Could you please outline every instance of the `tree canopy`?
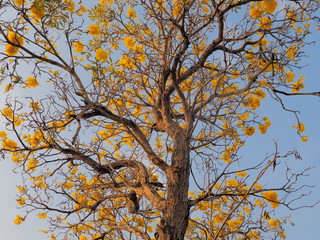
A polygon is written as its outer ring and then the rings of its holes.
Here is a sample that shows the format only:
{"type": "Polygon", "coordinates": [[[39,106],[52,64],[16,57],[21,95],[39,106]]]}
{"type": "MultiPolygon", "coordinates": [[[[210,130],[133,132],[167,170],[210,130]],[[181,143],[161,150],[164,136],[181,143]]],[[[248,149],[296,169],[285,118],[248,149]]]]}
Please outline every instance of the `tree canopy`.
{"type": "Polygon", "coordinates": [[[287,219],[271,218],[270,214],[281,204],[291,209],[292,199],[299,199],[297,181],[305,173],[284,172],[285,180],[277,186],[260,185],[261,177],[291,157],[300,158],[295,150],[280,155],[276,145],[274,153],[248,166],[238,153],[252,134],[265,134],[271,124],[270,118],[257,112],[265,97],[277,101],[284,111],[290,112],[296,120],[295,130],[303,142],[309,139],[304,133],[305,127],[296,110],[287,108],[282,99],[289,96],[309,95],[320,96],[319,89],[312,92],[303,91],[306,78],[299,73],[304,46],[310,43],[306,39],[318,23],[320,2],[316,0],[295,1],[283,0],[108,0],[93,1],[63,0],[0,0],[0,7],[1,83],[7,95],[6,105],[1,111],[5,124],[0,130],[1,150],[4,157],[12,160],[22,174],[22,185],[18,187],[17,203],[26,211],[13,221],[17,224],[24,222],[30,213],[36,212],[39,218],[47,220],[50,226],[42,231],[52,239],[106,240],[111,239],[151,239],[168,240],[191,239],[286,239],[282,225],[287,219]],[[23,91],[23,96],[13,96],[16,90],[23,91]]]}

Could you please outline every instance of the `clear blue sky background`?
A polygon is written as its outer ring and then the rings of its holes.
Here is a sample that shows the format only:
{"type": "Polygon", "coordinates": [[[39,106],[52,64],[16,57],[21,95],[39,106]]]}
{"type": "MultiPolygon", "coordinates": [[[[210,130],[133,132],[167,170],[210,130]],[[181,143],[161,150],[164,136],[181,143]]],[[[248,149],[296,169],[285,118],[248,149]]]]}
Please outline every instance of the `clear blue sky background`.
{"type": "MultiPolygon", "coordinates": [[[[301,184],[315,185],[310,196],[304,201],[297,202],[297,205],[304,205],[311,204],[320,199],[320,98],[312,97],[286,97],[288,105],[301,111],[300,118],[302,122],[306,124],[306,134],[310,136],[308,143],[301,143],[300,139],[291,127],[296,124],[295,120],[293,115],[283,111],[279,105],[274,102],[270,102],[266,100],[260,110],[262,112],[271,119],[272,125],[267,134],[263,135],[257,134],[253,137],[249,138],[243,153],[243,160],[250,162],[257,162],[263,159],[267,153],[272,153],[274,150],[274,139],[278,144],[279,150],[284,153],[295,148],[301,153],[303,160],[297,161],[293,161],[290,163],[293,169],[302,170],[311,166],[316,166],[310,172],[310,176],[302,180],[301,184]]],[[[9,159],[0,160],[0,240],[42,240],[46,239],[45,235],[38,233],[38,229],[45,229],[45,222],[40,220],[35,216],[31,214],[26,222],[19,226],[13,224],[13,220],[17,214],[23,215],[23,211],[17,209],[16,198],[16,185],[19,184],[20,178],[19,174],[13,174],[13,165],[9,159]]],[[[305,208],[290,212],[289,210],[283,207],[279,207],[276,211],[277,217],[291,215],[295,226],[286,225],[287,239],[293,240],[298,239],[314,240],[319,239],[320,233],[319,217],[320,211],[320,204],[312,208],[305,208]]],[[[306,53],[309,57],[304,58],[303,64],[308,65],[300,72],[307,77],[306,86],[306,91],[320,91],[320,31],[317,31],[309,40],[317,41],[317,45],[311,45],[306,48],[306,53]]],[[[264,177],[263,181],[270,183],[277,183],[277,176],[280,175],[279,169],[274,172],[270,172],[264,177]]],[[[3,96],[0,99],[0,107],[3,107],[3,96]]],[[[3,89],[0,89],[0,97],[4,93],[3,89]]],[[[19,92],[15,92],[18,97],[19,92]]]]}

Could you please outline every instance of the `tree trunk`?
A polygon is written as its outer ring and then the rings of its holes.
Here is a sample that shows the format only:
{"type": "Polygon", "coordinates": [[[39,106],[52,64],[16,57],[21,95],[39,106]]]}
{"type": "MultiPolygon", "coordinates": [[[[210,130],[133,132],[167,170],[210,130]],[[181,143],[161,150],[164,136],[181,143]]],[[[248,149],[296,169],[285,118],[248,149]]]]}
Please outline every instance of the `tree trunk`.
{"type": "Polygon", "coordinates": [[[189,144],[182,129],[181,129],[174,139],[174,147],[172,156],[171,175],[167,177],[167,207],[163,214],[160,224],[158,226],[157,232],[155,235],[157,240],[183,240],[188,224],[189,216],[189,212],[190,208],[188,200],[188,192],[189,184],[190,166],[189,144]]]}

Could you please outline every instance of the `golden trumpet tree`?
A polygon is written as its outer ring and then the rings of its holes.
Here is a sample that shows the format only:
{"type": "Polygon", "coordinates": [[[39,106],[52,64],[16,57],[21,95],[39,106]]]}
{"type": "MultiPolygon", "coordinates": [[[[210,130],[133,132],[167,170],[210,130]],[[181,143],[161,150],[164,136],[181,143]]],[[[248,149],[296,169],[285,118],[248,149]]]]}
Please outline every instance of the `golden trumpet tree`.
{"type": "MultiPolygon", "coordinates": [[[[8,95],[6,105],[1,111],[5,123],[0,132],[2,154],[14,161],[22,175],[22,184],[18,188],[17,204],[25,209],[25,215],[18,215],[14,222],[21,225],[32,211],[49,222],[49,228],[41,230],[52,239],[106,240],[111,239],[158,239],[164,240],[199,239],[264,239],[270,237],[284,240],[285,234],[282,225],[286,219],[271,218],[270,213],[280,205],[291,206],[287,198],[299,190],[295,185],[299,174],[287,173],[286,181],[280,186],[267,186],[258,182],[269,168],[274,168],[290,155],[300,156],[294,151],[281,155],[277,152],[251,167],[243,167],[238,152],[252,134],[265,134],[271,124],[269,117],[257,113],[263,98],[275,98],[287,110],[281,98],[294,95],[312,95],[319,96],[319,92],[303,92],[305,77],[296,74],[306,40],[317,20],[319,1],[313,0],[298,1],[262,0],[102,0],[98,1],[56,0],[0,0],[1,83],[8,95]],[[14,91],[23,91],[24,95],[14,98],[14,91]]],[[[295,128],[303,141],[307,141],[304,124],[299,120],[296,111],[291,111],[297,120],[295,128]]]]}

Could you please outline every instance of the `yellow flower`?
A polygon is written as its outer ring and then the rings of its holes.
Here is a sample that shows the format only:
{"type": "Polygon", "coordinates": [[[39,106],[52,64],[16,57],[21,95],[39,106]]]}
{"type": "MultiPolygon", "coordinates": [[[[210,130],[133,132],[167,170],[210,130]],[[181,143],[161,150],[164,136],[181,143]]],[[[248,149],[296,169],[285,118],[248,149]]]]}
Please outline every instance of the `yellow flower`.
{"type": "Polygon", "coordinates": [[[92,24],[88,26],[88,33],[91,35],[96,36],[100,34],[100,30],[98,25],[96,24],[92,24]]]}
{"type": "Polygon", "coordinates": [[[285,72],[286,74],[286,78],[284,78],[284,81],[289,82],[287,83],[293,82],[293,81],[295,78],[294,72],[293,74],[292,71],[287,71],[285,72]]]}
{"type": "Polygon", "coordinates": [[[135,45],[135,40],[133,39],[129,36],[128,36],[124,38],[124,43],[127,48],[129,48],[129,49],[134,47],[135,45]]]}
{"type": "Polygon", "coordinates": [[[100,0],[100,4],[107,4],[105,5],[111,6],[113,4],[113,0],[100,0]]]}
{"type": "Polygon", "coordinates": [[[261,238],[259,238],[260,233],[258,231],[254,230],[253,230],[245,235],[248,237],[250,238],[248,239],[253,239],[257,240],[261,238]]]}
{"type": "Polygon", "coordinates": [[[45,15],[44,11],[44,7],[41,1],[34,1],[30,9],[31,14],[38,20],[42,19],[45,15]]]}
{"type": "Polygon", "coordinates": [[[264,99],[266,95],[266,93],[261,89],[255,89],[253,92],[253,94],[261,99],[264,99]]]}
{"type": "Polygon", "coordinates": [[[10,83],[11,84],[7,84],[5,87],[5,92],[8,92],[14,88],[14,85],[10,83]]]}
{"type": "Polygon", "coordinates": [[[27,198],[21,197],[16,200],[18,204],[18,205],[23,206],[25,205],[26,199],[27,198]]]}
{"type": "Polygon", "coordinates": [[[26,84],[28,88],[30,88],[37,87],[39,84],[35,77],[28,77],[26,80],[26,84]]]}
{"type": "Polygon", "coordinates": [[[263,9],[260,4],[256,4],[255,6],[252,6],[252,8],[250,12],[250,16],[255,19],[257,19],[263,16],[264,13],[263,9]]]}
{"type": "Polygon", "coordinates": [[[262,5],[263,5],[266,11],[267,12],[269,13],[273,13],[277,7],[277,1],[275,0],[264,0],[263,2],[262,0],[262,5]]]}
{"type": "Polygon", "coordinates": [[[8,107],[6,107],[2,109],[2,115],[7,118],[13,118],[13,111],[8,107]]]}
{"type": "Polygon", "coordinates": [[[127,12],[128,17],[133,19],[137,18],[137,16],[134,10],[135,9],[129,8],[128,7],[127,12]]]}
{"type": "Polygon", "coordinates": [[[79,240],[88,240],[88,238],[86,236],[82,235],[81,234],[79,240]]]}
{"type": "Polygon", "coordinates": [[[236,179],[231,179],[226,181],[226,186],[229,187],[234,187],[238,186],[239,183],[238,182],[236,179]]]}
{"type": "Polygon", "coordinates": [[[73,187],[73,183],[71,182],[66,182],[63,186],[67,189],[71,189],[73,187]]]}
{"type": "Polygon", "coordinates": [[[10,139],[6,138],[3,140],[2,141],[2,147],[9,150],[15,150],[18,146],[16,142],[10,139]]]}
{"type": "Polygon", "coordinates": [[[265,134],[268,128],[268,126],[264,124],[263,125],[259,125],[258,128],[259,129],[261,134],[265,134]]]}
{"type": "Polygon", "coordinates": [[[304,79],[298,79],[296,83],[294,83],[290,84],[292,88],[291,91],[296,93],[301,92],[299,91],[305,87],[304,83],[303,85],[304,79]]]}
{"type": "Polygon", "coordinates": [[[102,61],[105,61],[108,57],[108,53],[102,49],[100,48],[96,50],[96,60],[104,62],[102,61]]]}
{"type": "Polygon", "coordinates": [[[218,212],[214,217],[214,223],[217,224],[222,223],[223,222],[225,218],[222,214],[218,212]]]}
{"type": "Polygon", "coordinates": [[[22,187],[18,185],[17,188],[18,192],[20,192],[21,193],[26,191],[26,188],[22,187]]]}
{"type": "Polygon", "coordinates": [[[6,107],[4,108],[3,108],[1,112],[2,116],[3,116],[10,119],[14,124],[17,128],[23,121],[20,120],[18,116],[13,117],[15,116],[13,116],[13,112],[10,108],[6,107]]]}
{"type": "Polygon", "coordinates": [[[256,199],[255,202],[255,206],[263,207],[263,205],[264,205],[262,200],[258,199],[256,199]]]}
{"type": "Polygon", "coordinates": [[[243,171],[239,172],[237,172],[236,175],[242,178],[247,176],[247,172],[243,171]]]}
{"type": "Polygon", "coordinates": [[[301,142],[307,142],[308,140],[308,136],[305,136],[301,137],[301,142]]]}
{"type": "Polygon", "coordinates": [[[14,46],[10,44],[7,44],[5,47],[5,51],[8,56],[12,56],[16,55],[19,51],[19,48],[14,46]]]}
{"type": "Polygon", "coordinates": [[[294,61],[297,53],[299,49],[296,45],[297,44],[293,44],[293,45],[287,48],[286,56],[291,60],[289,61],[294,61]]]}
{"type": "Polygon", "coordinates": [[[80,5],[77,11],[76,10],[76,14],[79,16],[82,16],[87,10],[85,6],[84,5],[80,5]]]}
{"type": "Polygon", "coordinates": [[[304,132],[305,131],[305,127],[304,123],[301,123],[301,122],[296,125],[291,127],[293,128],[297,128],[297,132],[300,134],[304,132]]]}
{"type": "Polygon", "coordinates": [[[47,213],[38,213],[37,215],[39,219],[46,219],[47,217],[47,213]]]}
{"type": "Polygon", "coordinates": [[[250,214],[251,212],[251,208],[250,208],[247,206],[246,205],[243,209],[243,210],[246,214],[250,214]]]}
{"type": "Polygon", "coordinates": [[[75,47],[74,51],[78,53],[80,53],[84,50],[84,46],[82,42],[78,41],[73,43],[73,47],[75,47]]]}
{"type": "Polygon", "coordinates": [[[247,99],[247,103],[246,101],[245,106],[249,107],[253,110],[257,109],[261,105],[260,98],[258,98],[254,96],[249,96],[247,99]]]}
{"type": "Polygon", "coordinates": [[[253,127],[246,127],[242,130],[244,130],[244,134],[248,136],[252,136],[255,132],[255,128],[253,127]]]}
{"type": "Polygon", "coordinates": [[[280,220],[277,218],[275,219],[270,219],[268,222],[268,224],[269,228],[274,229],[280,226],[281,224],[280,220]]]}
{"type": "Polygon", "coordinates": [[[7,133],[4,131],[0,131],[0,138],[3,138],[7,136],[7,133]]]}
{"type": "Polygon", "coordinates": [[[269,202],[272,208],[275,208],[279,206],[280,204],[278,198],[278,193],[275,191],[267,191],[269,192],[265,192],[264,191],[263,196],[267,202],[269,202]]]}
{"type": "Polygon", "coordinates": [[[39,111],[40,109],[39,102],[37,101],[33,101],[35,102],[30,102],[30,105],[29,105],[33,110],[34,111],[39,111]]]}
{"type": "Polygon", "coordinates": [[[237,229],[242,223],[243,221],[237,218],[233,220],[228,220],[227,223],[228,227],[233,231],[237,229]]]}
{"type": "Polygon", "coordinates": [[[39,161],[33,158],[29,160],[27,166],[26,170],[29,171],[29,170],[34,171],[37,166],[37,165],[39,162],[39,161]]]}
{"type": "Polygon", "coordinates": [[[260,19],[260,23],[257,25],[263,29],[267,30],[271,28],[272,24],[271,19],[268,17],[263,17],[260,19]]]}
{"type": "Polygon", "coordinates": [[[19,7],[20,7],[25,4],[26,4],[26,0],[14,0],[14,3],[19,7]]]}
{"type": "Polygon", "coordinates": [[[8,31],[8,40],[15,44],[23,46],[24,44],[24,38],[20,35],[19,35],[12,31],[8,31]]]}
{"type": "Polygon", "coordinates": [[[172,14],[174,15],[172,16],[177,16],[183,12],[181,11],[183,8],[183,3],[180,1],[175,1],[173,8],[172,14]]]}
{"type": "Polygon", "coordinates": [[[71,13],[74,11],[75,7],[75,3],[71,0],[64,0],[64,3],[68,5],[65,10],[71,13]]]}
{"type": "Polygon", "coordinates": [[[126,68],[130,69],[134,69],[136,67],[134,63],[134,60],[131,58],[125,55],[121,57],[120,56],[119,64],[123,69],[127,69],[126,68]]]}
{"type": "Polygon", "coordinates": [[[19,215],[18,214],[14,220],[13,219],[14,224],[19,225],[26,220],[24,219],[26,218],[24,218],[19,215]]]}
{"type": "Polygon", "coordinates": [[[265,123],[261,125],[258,126],[258,130],[259,129],[261,134],[265,134],[267,130],[271,124],[270,120],[266,117],[263,118],[263,119],[265,123]]]}

